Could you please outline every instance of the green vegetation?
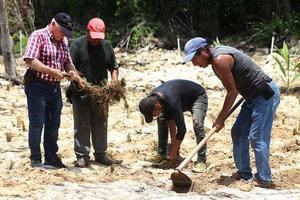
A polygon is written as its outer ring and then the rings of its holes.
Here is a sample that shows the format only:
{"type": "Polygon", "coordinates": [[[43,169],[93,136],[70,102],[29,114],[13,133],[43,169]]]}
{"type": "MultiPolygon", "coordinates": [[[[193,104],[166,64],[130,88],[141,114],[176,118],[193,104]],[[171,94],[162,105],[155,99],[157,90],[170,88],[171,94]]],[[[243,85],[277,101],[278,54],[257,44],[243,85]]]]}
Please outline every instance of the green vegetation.
{"type": "Polygon", "coordinates": [[[299,0],[254,0],[250,1],[242,0],[229,0],[225,1],[211,0],[178,0],[174,1],[168,0],[159,1],[145,0],[71,0],[31,1],[19,0],[17,7],[14,0],[7,0],[9,9],[10,28],[12,35],[21,30],[29,35],[33,30],[41,28],[45,26],[57,12],[66,12],[70,14],[74,23],[74,38],[85,34],[86,25],[91,18],[96,17],[103,19],[106,25],[106,32],[107,38],[111,41],[113,46],[132,48],[136,48],[148,46],[147,42],[153,41],[150,37],[156,41],[159,41],[159,46],[164,48],[173,49],[177,47],[177,36],[184,42],[193,37],[200,36],[213,40],[218,36],[221,39],[232,38],[232,41],[237,42],[246,41],[246,44],[258,45],[269,48],[273,31],[277,33],[276,44],[280,48],[283,40],[289,42],[292,35],[298,41],[300,37],[300,7],[299,0]]]}
{"type": "Polygon", "coordinates": [[[216,37],[216,38],[213,42],[213,46],[215,47],[223,44],[220,43],[222,42],[220,42],[218,37],[216,37]]]}
{"type": "Polygon", "coordinates": [[[271,36],[274,31],[281,35],[286,33],[299,35],[299,3],[294,0],[286,0],[282,1],[270,0],[255,0],[251,1],[241,0],[231,0],[223,1],[213,0],[209,1],[205,0],[178,0],[174,1],[168,0],[161,1],[141,0],[104,0],[100,1],[86,0],[65,0],[67,1],[56,0],[48,1],[42,0],[43,3],[33,2],[35,11],[36,27],[44,27],[55,13],[62,11],[70,13],[74,21],[75,27],[75,31],[82,33],[89,19],[96,16],[102,18],[106,24],[107,38],[111,40],[113,46],[119,45],[131,48],[136,48],[147,45],[144,39],[151,35],[159,39],[163,47],[172,49],[177,47],[177,43],[176,39],[178,35],[184,41],[192,37],[201,36],[209,39],[229,37],[233,35],[254,35],[251,31],[258,32],[255,42],[264,41],[264,46],[269,46],[271,36]],[[249,26],[249,22],[253,22],[253,26],[249,26]]]}
{"type": "Polygon", "coordinates": [[[287,16],[280,16],[274,14],[274,12],[272,18],[270,21],[262,20],[264,21],[250,23],[252,32],[254,32],[255,36],[254,41],[262,43],[263,46],[268,46],[271,40],[272,34],[275,32],[279,39],[281,36],[283,41],[288,35],[299,35],[300,33],[300,19],[299,14],[294,13],[286,15],[287,16]]]}
{"type": "Polygon", "coordinates": [[[21,56],[20,51],[20,46],[22,43],[22,53],[24,53],[27,43],[28,38],[26,37],[28,36],[24,35],[22,36],[22,40],[20,43],[20,37],[19,32],[17,32],[12,36],[14,47],[13,45],[13,50],[14,54],[21,56]]]}
{"type": "Polygon", "coordinates": [[[147,37],[149,35],[154,33],[154,31],[151,27],[147,26],[143,21],[132,28],[131,34],[131,38],[129,42],[130,45],[128,46],[133,47],[138,47],[146,45],[144,43],[143,45],[142,39],[147,37]]]}
{"type": "Polygon", "coordinates": [[[290,56],[289,50],[285,42],[283,44],[283,48],[278,50],[279,53],[273,56],[279,66],[280,69],[283,75],[281,77],[285,85],[287,92],[290,92],[291,88],[293,82],[299,78],[300,74],[300,63],[297,63],[295,64],[291,61],[290,56]]]}

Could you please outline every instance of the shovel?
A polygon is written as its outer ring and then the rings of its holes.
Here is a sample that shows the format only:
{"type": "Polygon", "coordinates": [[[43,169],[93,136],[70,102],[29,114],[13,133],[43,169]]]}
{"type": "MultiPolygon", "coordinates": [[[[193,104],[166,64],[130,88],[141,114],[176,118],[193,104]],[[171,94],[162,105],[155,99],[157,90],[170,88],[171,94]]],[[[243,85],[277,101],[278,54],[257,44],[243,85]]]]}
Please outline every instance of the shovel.
{"type": "MultiPolygon", "coordinates": [[[[171,174],[171,179],[173,183],[174,186],[178,188],[190,188],[192,184],[192,181],[188,176],[181,172],[181,171],[193,157],[199,150],[216,131],[216,129],[214,126],[209,132],[202,140],[192,151],[183,161],[175,170],[177,170],[171,174]]],[[[244,100],[242,97],[229,111],[225,119],[226,120],[232,113],[244,100]]]]}

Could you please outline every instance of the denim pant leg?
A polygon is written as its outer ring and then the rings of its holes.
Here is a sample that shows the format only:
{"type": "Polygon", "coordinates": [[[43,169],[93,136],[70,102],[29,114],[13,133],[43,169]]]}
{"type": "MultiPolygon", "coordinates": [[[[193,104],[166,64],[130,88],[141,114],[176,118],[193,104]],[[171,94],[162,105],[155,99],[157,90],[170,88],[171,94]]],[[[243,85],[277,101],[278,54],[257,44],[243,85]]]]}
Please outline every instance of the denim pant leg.
{"type": "Polygon", "coordinates": [[[74,123],[74,148],[75,154],[77,159],[84,157],[88,159],[91,157],[89,157],[90,147],[90,130],[91,112],[91,108],[90,104],[89,104],[80,98],[80,96],[72,96],[73,117],[74,123]]]}
{"type": "Polygon", "coordinates": [[[57,141],[58,139],[58,133],[60,125],[61,118],[62,102],[61,91],[60,86],[51,86],[49,94],[47,98],[45,111],[45,116],[44,137],[45,160],[50,161],[56,158],[58,149],[57,141]]]}
{"type": "MultiPolygon", "coordinates": [[[[204,127],[204,121],[206,114],[208,105],[208,101],[206,93],[200,95],[194,103],[191,110],[192,114],[193,122],[193,126],[196,138],[197,145],[198,144],[199,144],[205,136],[204,127]]],[[[198,152],[197,162],[202,162],[206,163],[206,155],[207,145],[205,144],[198,152]]]]}
{"type": "Polygon", "coordinates": [[[168,131],[169,133],[167,120],[162,112],[158,117],[157,117],[158,135],[158,153],[161,155],[166,156],[167,154],[168,136],[168,131]]]}
{"type": "Polygon", "coordinates": [[[252,124],[250,132],[250,137],[251,145],[254,150],[257,171],[256,178],[263,181],[271,181],[272,179],[271,171],[269,163],[269,154],[270,156],[269,148],[271,136],[271,131],[275,112],[280,102],[280,95],[279,90],[275,83],[272,81],[269,85],[271,86],[275,93],[270,99],[266,100],[261,96],[257,97],[254,102],[252,116],[252,124]]]}
{"type": "MultiPolygon", "coordinates": [[[[108,116],[106,116],[104,115],[102,110],[100,110],[99,106],[95,104],[92,104],[91,117],[91,128],[92,138],[92,142],[94,149],[94,155],[95,159],[98,158],[100,158],[106,155],[107,149],[107,130],[108,116]]],[[[108,107],[107,109],[105,112],[109,113],[108,112],[108,107]]]]}
{"type": "Polygon", "coordinates": [[[35,82],[33,82],[33,83],[29,85],[25,85],[25,93],[27,97],[28,112],[29,124],[29,128],[28,139],[30,151],[30,159],[33,160],[41,160],[41,149],[40,151],[41,136],[44,123],[45,109],[45,97],[42,92],[43,88],[35,82]]]}
{"type": "Polygon", "coordinates": [[[236,167],[242,178],[247,180],[251,178],[252,178],[252,170],[250,166],[249,142],[249,135],[252,119],[251,120],[252,111],[251,103],[250,105],[246,102],[244,102],[241,108],[241,110],[231,130],[231,134],[233,145],[233,156],[236,167]]]}

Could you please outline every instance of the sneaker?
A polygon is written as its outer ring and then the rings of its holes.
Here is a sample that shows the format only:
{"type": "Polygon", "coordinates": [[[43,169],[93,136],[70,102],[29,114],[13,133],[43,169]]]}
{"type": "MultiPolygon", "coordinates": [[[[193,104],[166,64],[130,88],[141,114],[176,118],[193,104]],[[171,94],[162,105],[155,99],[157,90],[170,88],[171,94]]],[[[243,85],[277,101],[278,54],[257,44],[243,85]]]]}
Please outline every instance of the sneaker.
{"type": "Polygon", "coordinates": [[[253,180],[254,186],[260,187],[263,188],[269,188],[267,189],[275,188],[275,184],[271,181],[263,181],[258,179],[254,177],[253,180]]]}
{"type": "Polygon", "coordinates": [[[90,163],[89,159],[85,158],[81,157],[83,158],[79,158],[75,163],[74,166],[77,167],[83,168],[88,167],[90,167],[90,163]]]}
{"type": "Polygon", "coordinates": [[[60,158],[57,157],[55,158],[54,159],[50,161],[46,160],[43,165],[44,168],[47,169],[55,169],[66,168],[66,165],[63,164],[60,158]]]}
{"type": "Polygon", "coordinates": [[[41,161],[42,160],[31,160],[31,167],[34,168],[39,168],[43,167],[43,165],[41,161]]]}
{"type": "Polygon", "coordinates": [[[101,156],[103,157],[99,157],[95,158],[95,162],[97,162],[104,165],[109,166],[113,164],[121,164],[122,162],[122,160],[115,160],[107,156],[101,156]]]}
{"type": "Polygon", "coordinates": [[[198,173],[203,173],[207,171],[207,168],[206,163],[202,162],[200,162],[196,163],[196,164],[192,170],[193,172],[198,173]]]}

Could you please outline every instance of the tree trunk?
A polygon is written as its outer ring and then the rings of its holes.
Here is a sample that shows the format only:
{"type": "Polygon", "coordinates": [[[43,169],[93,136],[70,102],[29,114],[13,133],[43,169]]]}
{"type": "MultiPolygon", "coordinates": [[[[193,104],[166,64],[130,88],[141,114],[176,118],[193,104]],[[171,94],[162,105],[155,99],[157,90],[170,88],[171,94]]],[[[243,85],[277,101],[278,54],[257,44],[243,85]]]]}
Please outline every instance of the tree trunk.
{"type": "Polygon", "coordinates": [[[18,2],[15,0],[12,1],[13,5],[14,8],[13,8],[15,12],[14,11],[14,15],[17,22],[18,20],[19,24],[19,25],[22,30],[22,31],[26,32],[25,26],[23,20],[23,19],[20,12],[19,2],[18,2]]]}
{"type": "MultiPolygon", "coordinates": [[[[28,31],[32,32],[36,29],[35,26],[34,22],[35,20],[34,8],[33,4],[31,0],[28,0],[28,19],[30,27],[30,30],[28,31]]],[[[27,33],[26,34],[27,36],[27,33]]]]}
{"type": "Polygon", "coordinates": [[[5,70],[7,78],[15,82],[18,78],[17,77],[15,59],[13,52],[13,42],[9,32],[9,28],[8,24],[7,13],[5,4],[5,0],[0,0],[0,25],[2,36],[1,40],[1,44],[2,52],[4,60],[5,70]]]}

